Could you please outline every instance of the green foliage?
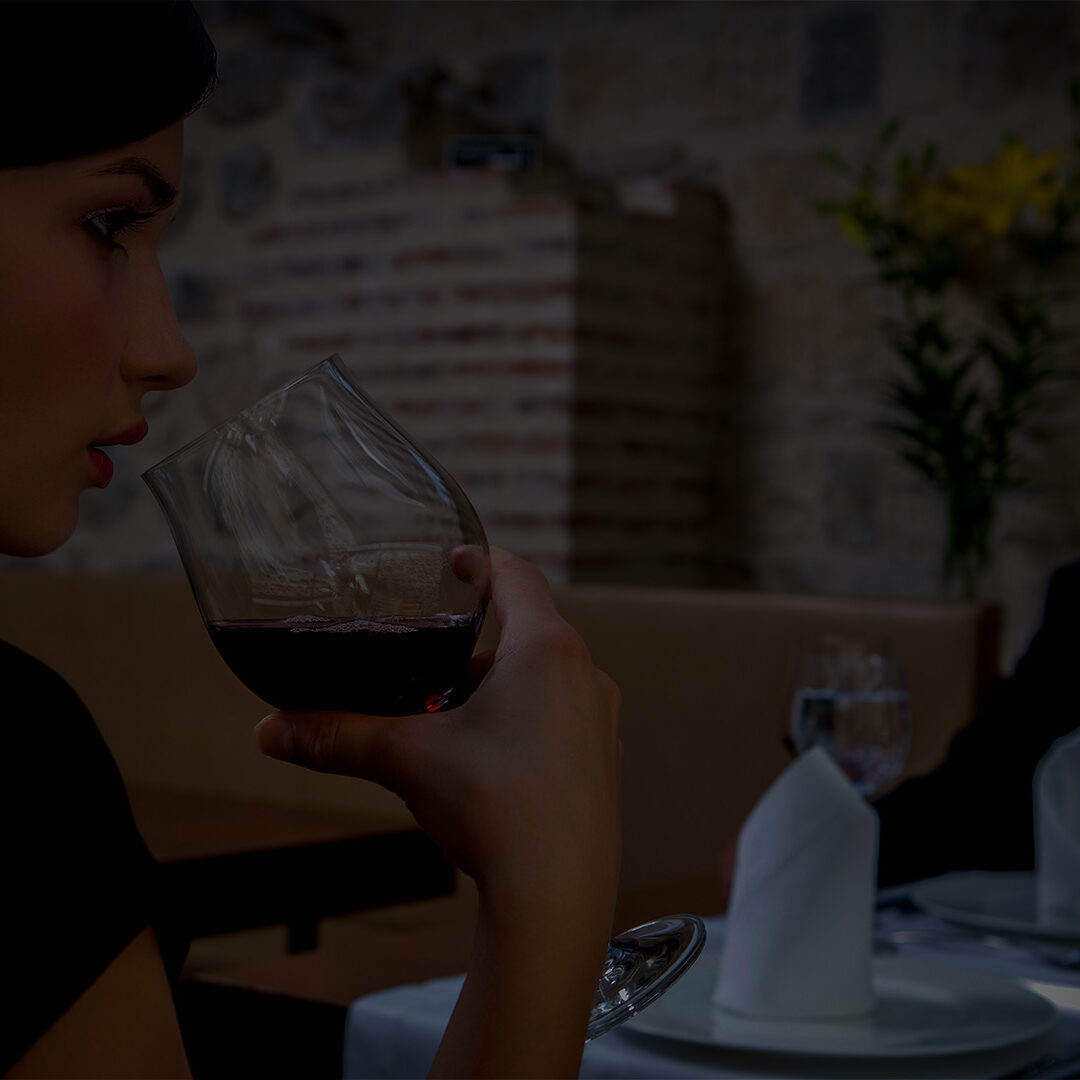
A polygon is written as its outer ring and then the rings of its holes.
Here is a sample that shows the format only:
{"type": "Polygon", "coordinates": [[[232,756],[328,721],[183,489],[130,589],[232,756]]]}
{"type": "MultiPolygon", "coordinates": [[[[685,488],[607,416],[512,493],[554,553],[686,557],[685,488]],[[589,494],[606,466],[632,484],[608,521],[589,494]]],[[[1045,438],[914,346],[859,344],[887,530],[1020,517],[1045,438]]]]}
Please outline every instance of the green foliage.
{"type": "Polygon", "coordinates": [[[1080,85],[1070,86],[1073,131],[1069,150],[1034,153],[1019,137],[1005,134],[998,152],[987,162],[944,168],[938,146],[930,141],[915,151],[896,149],[900,126],[895,120],[882,128],[861,165],[851,164],[834,150],[824,151],[824,161],[848,187],[846,198],[814,204],[873,262],[880,282],[897,293],[901,315],[885,322],[885,334],[901,365],[884,389],[890,418],[882,425],[895,440],[902,460],[943,495],[948,523],[943,565],[945,584],[972,598],[991,559],[991,536],[999,495],[1026,482],[1018,449],[1036,432],[1035,421],[1045,384],[1065,371],[1060,352],[1064,334],[1053,324],[1050,282],[1074,247],[1072,229],[1080,212],[1080,85]],[[956,311],[961,292],[978,315],[974,327],[956,311]]]}

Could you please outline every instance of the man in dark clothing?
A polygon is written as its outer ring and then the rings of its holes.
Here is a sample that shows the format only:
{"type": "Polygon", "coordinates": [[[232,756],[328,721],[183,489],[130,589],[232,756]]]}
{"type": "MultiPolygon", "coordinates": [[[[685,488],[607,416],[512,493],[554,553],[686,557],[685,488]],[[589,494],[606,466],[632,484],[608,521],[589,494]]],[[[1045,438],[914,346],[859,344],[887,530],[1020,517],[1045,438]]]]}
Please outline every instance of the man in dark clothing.
{"type": "Polygon", "coordinates": [[[1080,665],[1080,560],[1056,570],[1049,582],[1042,623],[1011,675],[997,683],[988,694],[976,718],[954,737],[944,761],[930,773],[907,781],[874,803],[880,818],[879,885],[883,887],[957,870],[1030,870],[1034,868],[1032,780],[1036,766],[1055,740],[1080,727],[1080,695],[1077,691],[1077,670],[1080,665]]]}

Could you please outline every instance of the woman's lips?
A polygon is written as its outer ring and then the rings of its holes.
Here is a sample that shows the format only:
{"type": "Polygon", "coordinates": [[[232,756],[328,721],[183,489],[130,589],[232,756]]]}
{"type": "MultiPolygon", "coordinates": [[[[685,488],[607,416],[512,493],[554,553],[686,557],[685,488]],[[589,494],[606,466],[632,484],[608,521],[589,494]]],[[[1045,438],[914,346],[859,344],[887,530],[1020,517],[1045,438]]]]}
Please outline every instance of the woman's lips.
{"type": "Polygon", "coordinates": [[[132,445],[142,440],[148,432],[148,422],[144,419],[140,419],[137,423],[117,434],[95,441],[91,445],[95,447],[115,445],[132,445]]]}
{"type": "Polygon", "coordinates": [[[142,440],[148,432],[148,422],[141,418],[137,423],[121,432],[96,441],[88,447],[88,455],[90,464],[91,480],[95,487],[104,488],[108,486],[114,471],[114,464],[101,447],[116,445],[132,445],[142,440]]]}
{"type": "Polygon", "coordinates": [[[113,475],[114,466],[111,460],[103,450],[95,446],[87,448],[90,465],[91,479],[94,486],[100,488],[107,487],[113,475]]]}

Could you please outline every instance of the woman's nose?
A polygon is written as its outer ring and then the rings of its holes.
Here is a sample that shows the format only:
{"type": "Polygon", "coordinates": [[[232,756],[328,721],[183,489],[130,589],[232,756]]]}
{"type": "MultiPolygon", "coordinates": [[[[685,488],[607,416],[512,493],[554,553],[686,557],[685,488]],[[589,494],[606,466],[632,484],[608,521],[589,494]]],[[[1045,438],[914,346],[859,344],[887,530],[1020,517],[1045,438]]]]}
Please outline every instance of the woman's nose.
{"type": "Polygon", "coordinates": [[[181,331],[164,276],[158,266],[143,279],[133,315],[132,333],[129,342],[124,374],[129,381],[143,383],[145,390],[171,390],[182,386],[193,380],[197,367],[196,355],[181,331]]]}

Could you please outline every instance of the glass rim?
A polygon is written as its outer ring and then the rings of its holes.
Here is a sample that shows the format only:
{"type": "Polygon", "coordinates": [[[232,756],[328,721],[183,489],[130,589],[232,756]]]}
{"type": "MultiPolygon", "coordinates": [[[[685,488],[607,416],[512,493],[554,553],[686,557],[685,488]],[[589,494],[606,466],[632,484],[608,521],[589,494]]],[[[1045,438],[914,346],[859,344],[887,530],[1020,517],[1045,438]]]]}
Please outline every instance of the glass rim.
{"type": "Polygon", "coordinates": [[[250,404],[236,411],[185,443],[140,473],[140,478],[149,484],[152,475],[175,461],[219,432],[224,428],[251,413],[256,407],[284,393],[323,370],[331,372],[354,393],[363,399],[363,395],[350,379],[340,354],[335,353],[304,370],[286,382],[264,394],[250,404]]]}

